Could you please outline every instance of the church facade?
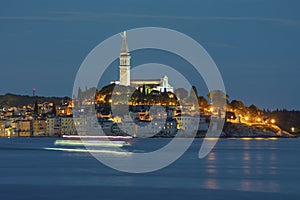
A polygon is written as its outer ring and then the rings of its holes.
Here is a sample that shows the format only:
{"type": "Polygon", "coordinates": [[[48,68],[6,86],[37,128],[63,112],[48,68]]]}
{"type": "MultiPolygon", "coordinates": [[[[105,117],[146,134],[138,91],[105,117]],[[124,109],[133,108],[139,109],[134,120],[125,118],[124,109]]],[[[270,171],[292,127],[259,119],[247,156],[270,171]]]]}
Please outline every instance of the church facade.
{"type": "Polygon", "coordinates": [[[115,81],[114,83],[119,84],[125,86],[131,86],[137,88],[144,86],[150,87],[152,90],[156,90],[162,92],[174,92],[173,88],[169,83],[168,77],[165,75],[164,77],[156,79],[137,79],[131,80],[130,75],[130,60],[131,58],[127,42],[127,36],[125,31],[123,34],[123,38],[121,51],[119,59],[120,63],[119,70],[119,81],[115,81]]]}

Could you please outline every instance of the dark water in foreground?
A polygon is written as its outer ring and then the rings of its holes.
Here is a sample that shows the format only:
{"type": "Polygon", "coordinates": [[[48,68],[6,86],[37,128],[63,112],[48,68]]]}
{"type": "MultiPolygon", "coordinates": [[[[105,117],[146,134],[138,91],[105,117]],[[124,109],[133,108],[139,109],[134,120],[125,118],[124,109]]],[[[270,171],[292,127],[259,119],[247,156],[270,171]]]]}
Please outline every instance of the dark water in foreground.
{"type": "MultiPolygon", "coordinates": [[[[71,199],[75,200],[80,199],[230,199],[300,199],[300,139],[261,140],[263,141],[254,140],[248,141],[236,139],[220,139],[212,152],[205,159],[199,159],[197,154],[203,139],[196,139],[190,149],[178,160],[168,167],[155,172],[144,174],[132,174],[115,171],[101,164],[88,153],[81,153],[46,150],[42,149],[53,145],[55,139],[44,138],[36,139],[0,139],[0,199],[71,199]]],[[[154,145],[166,143],[167,139],[146,139],[137,141],[138,145],[147,148],[154,145]]]]}

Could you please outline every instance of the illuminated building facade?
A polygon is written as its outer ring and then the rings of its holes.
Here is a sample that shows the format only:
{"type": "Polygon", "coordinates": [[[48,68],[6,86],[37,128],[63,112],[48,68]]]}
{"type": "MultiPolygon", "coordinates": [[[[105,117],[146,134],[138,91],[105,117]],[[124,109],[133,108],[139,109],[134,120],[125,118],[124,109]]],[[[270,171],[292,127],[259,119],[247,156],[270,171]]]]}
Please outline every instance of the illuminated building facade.
{"type": "Polygon", "coordinates": [[[120,59],[120,85],[129,86],[130,84],[130,56],[129,49],[128,47],[126,37],[127,39],[126,32],[124,32],[123,35],[122,47],[119,59],[120,59]]]}
{"type": "Polygon", "coordinates": [[[131,58],[128,46],[126,32],[123,33],[123,38],[121,51],[119,59],[120,63],[119,72],[120,78],[119,76],[119,81],[111,82],[114,83],[119,84],[125,86],[131,86],[137,88],[144,85],[151,88],[151,90],[156,90],[162,92],[173,92],[173,87],[169,84],[168,79],[169,78],[165,75],[164,77],[157,79],[147,79],[131,80],[130,77],[130,60],[131,58]]]}

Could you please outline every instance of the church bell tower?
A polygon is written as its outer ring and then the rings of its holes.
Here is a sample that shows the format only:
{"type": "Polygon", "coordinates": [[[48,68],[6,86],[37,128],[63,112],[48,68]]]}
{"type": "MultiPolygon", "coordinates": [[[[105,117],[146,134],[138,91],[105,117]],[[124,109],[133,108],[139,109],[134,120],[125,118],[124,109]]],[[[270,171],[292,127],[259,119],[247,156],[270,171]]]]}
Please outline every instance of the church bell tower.
{"type": "Polygon", "coordinates": [[[130,55],[128,46],[126,38],[126,30],[123,34],[122,48],[121,51],[119,59],[120,59],[120,85],[129,86],[130,86],[130,60],[131,56],[130,55]]]}

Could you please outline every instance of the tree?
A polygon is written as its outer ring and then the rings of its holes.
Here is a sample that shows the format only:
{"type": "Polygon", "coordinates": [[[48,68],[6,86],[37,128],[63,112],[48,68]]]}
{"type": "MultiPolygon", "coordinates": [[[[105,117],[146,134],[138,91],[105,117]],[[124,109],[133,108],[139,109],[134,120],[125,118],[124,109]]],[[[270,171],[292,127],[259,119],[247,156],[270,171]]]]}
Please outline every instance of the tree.
{"type": "Polygon", "coordinates": [[[177,98],[181,99],[180,100],[184,99],[188,96],[188,92],[183,88],[177,88],[174,92],[177,98]]]}
{"type": "Polygon", "coordinates": [[[82,99],[82,91],[80,87],[78,89],[78,94],[77,95],[78,99],[82,99]]]}
{"type": "Polygon", "coordinates": [[[189,97],[185,99],[187,103],[195,105],[196,103],[198,107],[199,102],[198,104],[198,94],[197,90],[195,86],[191,86],[193,87],[191,88],[189,97]]]}
{"type": "Polygon", "coordinates": [[[252,104],[253,105],[250,105],[248,109],[250,114],[250,115],[254,116],[261,115],[263,112],[256,106],[252,104]]]}
{"type": "Polygon", "coordinates": [[[52,110],[52,115],[55,117],[57,115],[56,110],[56,105],[57,104],[53,103],[52,110]]]}
{"type": "Polygon", "coordinates": [[[222,91],[220,90],[213,90],[209,92],[207,96],[210,100],[213,100],[215,97],[215,99],[218,98],[227,99],[230,97],[222,91]]]}
{"type": "Polygon", "coordinates": [[[193,85],[190,91],[190,96],[192,96],[192,94],[196,94],[195,95],[198,99],[198,92],[196,87],[194,86],[193,85]]]}
{"type": "Polygon", "coordinates": [[[232,107],[236,109],[244,109],[245,107],[242,101],[234,100],[232,100],[231,103],[232,107]]]}
{"type": "Polygon", "coordinates": [[[232,112],[228,111],[227,113],[226,111],[226,120],[235,120],[237,118],[234,112],[232,112]]]}
{"type": "Polygon", "coordinates": [[[35,102],[34,107],[34,116],[38,116],[39,112],[39,109],[38,104],[39,103],[35,102]]]}
{"type": "Polygon", "coordinates": [[[208,101],[202,96],[198,97],[198,99],[199,107],[202,108],[206,107],[208,105],[208,101]]]}
{"type": "Polygon", "coordinates": [[[226,103],[228,98],[230,97],[222,91],[220,90],[213,90],[209,92],[207,96],[210,99],[214,106],[221,108],[222,108],[226,107],[226,103]]]}

